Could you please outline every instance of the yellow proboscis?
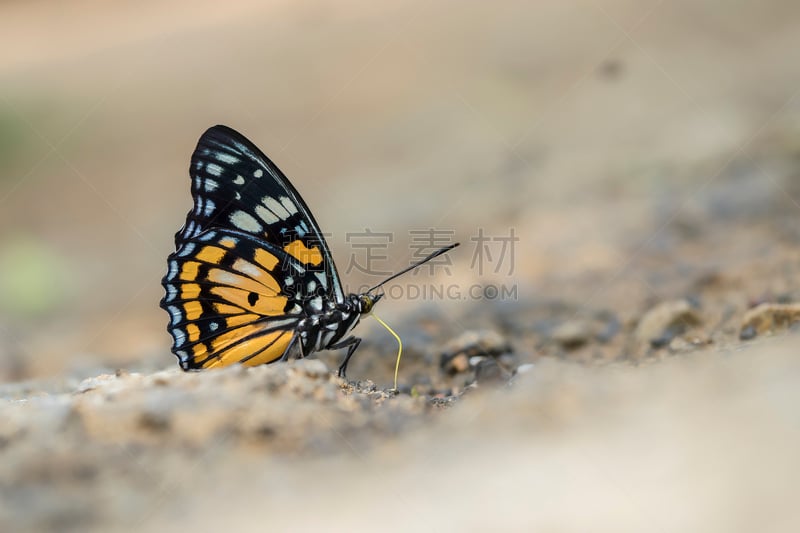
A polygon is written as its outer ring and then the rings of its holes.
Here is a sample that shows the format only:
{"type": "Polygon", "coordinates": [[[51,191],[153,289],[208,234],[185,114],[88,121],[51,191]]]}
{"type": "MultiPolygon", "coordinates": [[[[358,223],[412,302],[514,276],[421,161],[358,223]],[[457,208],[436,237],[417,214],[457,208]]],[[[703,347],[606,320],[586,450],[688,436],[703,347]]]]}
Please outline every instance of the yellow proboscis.
{"type": "Polygon", "coordinates": [[[400,338],[383,320],[373,313],[371,313],[374,318],[385,328],[394,336],[398,343],[398,351],[396,363],[395,367],[394,380],[394,391],[398,391],[397,385],[397,381],[399,370],[400,359],[402,354],[402,342],[400,338]]]}

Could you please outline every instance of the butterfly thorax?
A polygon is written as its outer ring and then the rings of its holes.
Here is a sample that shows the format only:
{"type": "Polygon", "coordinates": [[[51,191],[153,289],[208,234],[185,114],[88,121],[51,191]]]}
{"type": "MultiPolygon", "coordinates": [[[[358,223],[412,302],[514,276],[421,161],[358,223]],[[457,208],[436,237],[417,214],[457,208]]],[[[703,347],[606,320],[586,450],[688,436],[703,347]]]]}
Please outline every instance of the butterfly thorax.
{"type": "Polygon", "coordinates": [[[297,330],[300,335],[304,356],[316,351],[327,349],[340,342],[359,323],[361,316],[368,313],[382,295],[374,296],[367,294],[349,294],[343,302],[335,303],[323,300],[322,302],[311,299],[305,304],[307,316],[298,323],[297,330]]]}

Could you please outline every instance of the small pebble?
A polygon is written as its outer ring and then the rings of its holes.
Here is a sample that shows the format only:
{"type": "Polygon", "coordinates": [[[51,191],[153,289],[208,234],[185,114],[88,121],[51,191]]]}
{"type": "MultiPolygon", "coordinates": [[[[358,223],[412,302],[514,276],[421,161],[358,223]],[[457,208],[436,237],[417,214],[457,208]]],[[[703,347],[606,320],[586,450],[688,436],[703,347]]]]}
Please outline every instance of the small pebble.
{"type": "Polygon", "coordinates": [[[650,344],[654,349],[668,346],[672,339],[689,329],[702,324],[702,318],[689,301],[684,299],[664,302],[646,312],[639,322],[635,334],[637,341],[644,344],[650,344]]]}
{"type": "Polygon", "coordinates": [[[485,358],[476,366],[475,375],[476,381],[480,384],[506,382],[510,377],[509,373],[502,369],[495,359],[491,358],[485,358]]]}
{"type": "Polygon", "coordinates": [[[790,328],[795,324],[800,322],[800,304],[781,304],[763,303],[750,310],[744,315],[740,329],[739,339],[744,340],[749,340],[759,335],[784,331],[790,328]]]}
{"type": "Polygon", "coordinates": [[[593,327],[590,323],[584,320],[571,320],[560,325],[553,331],[551,339],[563,348],[567,350],[574,350],[586,344],[594,335],[593,327]]]}
{"type": "Polygon", "coordinates": [[[77,393],[84,393],[99,388],[103,387],[118,380],[120,378],[116,375],[104,374],[99,376],[87,378],[80,382],[77,388],[77,393]]]}
{"type": "Polygon", "coordinates": [[[536,366],[532,363],[521,364],[516,370],[516,373],[521,375],[522,374],[526,374],[532,372],[536,366]]]}
{"type": "Polygon", "coordinates": [[[603,327],[596,332],[595,337],[597,341],[604,344],[609,342],[621,331],[621,324],[616,315],[610,312],[603,312],[599,318],[604,321],[603,327]]]}
{"type": "Polygon", "coordinates": [[[485,358],[486,360],[486,356],[479,355],[477,356],[473,356],[469,358],[469,366],[474,368],[478,366],[485,358]]]}
{"type": "Polygon", "coordinates": [[[356,384],[356,389],[360,392],[373,392],[377,390],[377,387],[373,381],[369,380],[359,380],[356,384]]]}
{"type": "Polygon", "coordinates": [[[452,375],[468,371],[470,368],[469,360],[466,354],[460,353],[451,358],[442,361],[441,367],[444,372],[450,375],[452,375]]]}
{"type": "Polygon", "coordinates": [[[447,343],[442,351],[440,361],[440,368],[450,374],[468,371],[472,357],[497,357],[505,353],[510,353],[512,349],[510,343],[501,335],[497,332],[492,330],[482,330],[478,331],[468,331],[447,343]],[[460,359],[454,362],[456,358],[460,359]]]}

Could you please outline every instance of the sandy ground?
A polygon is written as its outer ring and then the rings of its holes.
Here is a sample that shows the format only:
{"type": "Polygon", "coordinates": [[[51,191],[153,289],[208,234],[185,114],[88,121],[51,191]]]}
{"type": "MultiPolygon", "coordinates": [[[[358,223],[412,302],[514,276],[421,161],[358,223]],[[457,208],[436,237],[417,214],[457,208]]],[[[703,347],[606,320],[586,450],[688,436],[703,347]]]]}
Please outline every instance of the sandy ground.
{"type": "Polygon", "coordinates": [[[442,531],[796,531],[800,384],[796,351],[800,269],[800,72],[792,58],[800,43],[800,9],[790,0],[733,6],[719,1],[582,1],[488,4],[473,2],[371,4],[183,2],[142,4],[3,2],[0,8],[0,531],[344,530],[362,529],[442,531]],[[344,381],[332,376],[341,353],[278,366],[184,375],[170,354],[159,284],[173,238],[189,206],[188,158],[201,131],[218,122],[235,127],[261,146],[295,182],[324,228],[349,288],[379,279],[346,267],[360,253],[351,235],[368,229],[393,234],[378,270],[397,270],[414,255],[414,230],[439,229],[462,243],[449,266],[400,280],[378,310],[404,339],[399,395],[390,392],[396,345],[372,320],[358,326],[364,341],[344,381]],[[483,268],[476,263],[480,234],[491,237],[483,268]],[[512,233],[520,239],[501,262],[502,240],[512,233]],[[504,297],[489,297],[494,288],[510,290],[504,297]]]}

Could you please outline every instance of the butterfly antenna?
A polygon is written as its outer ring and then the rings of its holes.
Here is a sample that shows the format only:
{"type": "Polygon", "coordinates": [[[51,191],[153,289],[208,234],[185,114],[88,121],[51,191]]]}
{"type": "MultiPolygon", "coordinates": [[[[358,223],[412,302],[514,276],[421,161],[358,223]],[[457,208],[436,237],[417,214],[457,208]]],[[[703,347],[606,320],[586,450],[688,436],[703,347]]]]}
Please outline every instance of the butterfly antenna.
{"type": "Polygon", "coordinates": [[[460,245],[460,243],[453,243],[434,252],[421,260],[398,272],[392,275],[377,285],[371,288],[366,292],[370,293],[379,288],[388,282],[414,269],[439,256],[447,252],[460,245]]]}

